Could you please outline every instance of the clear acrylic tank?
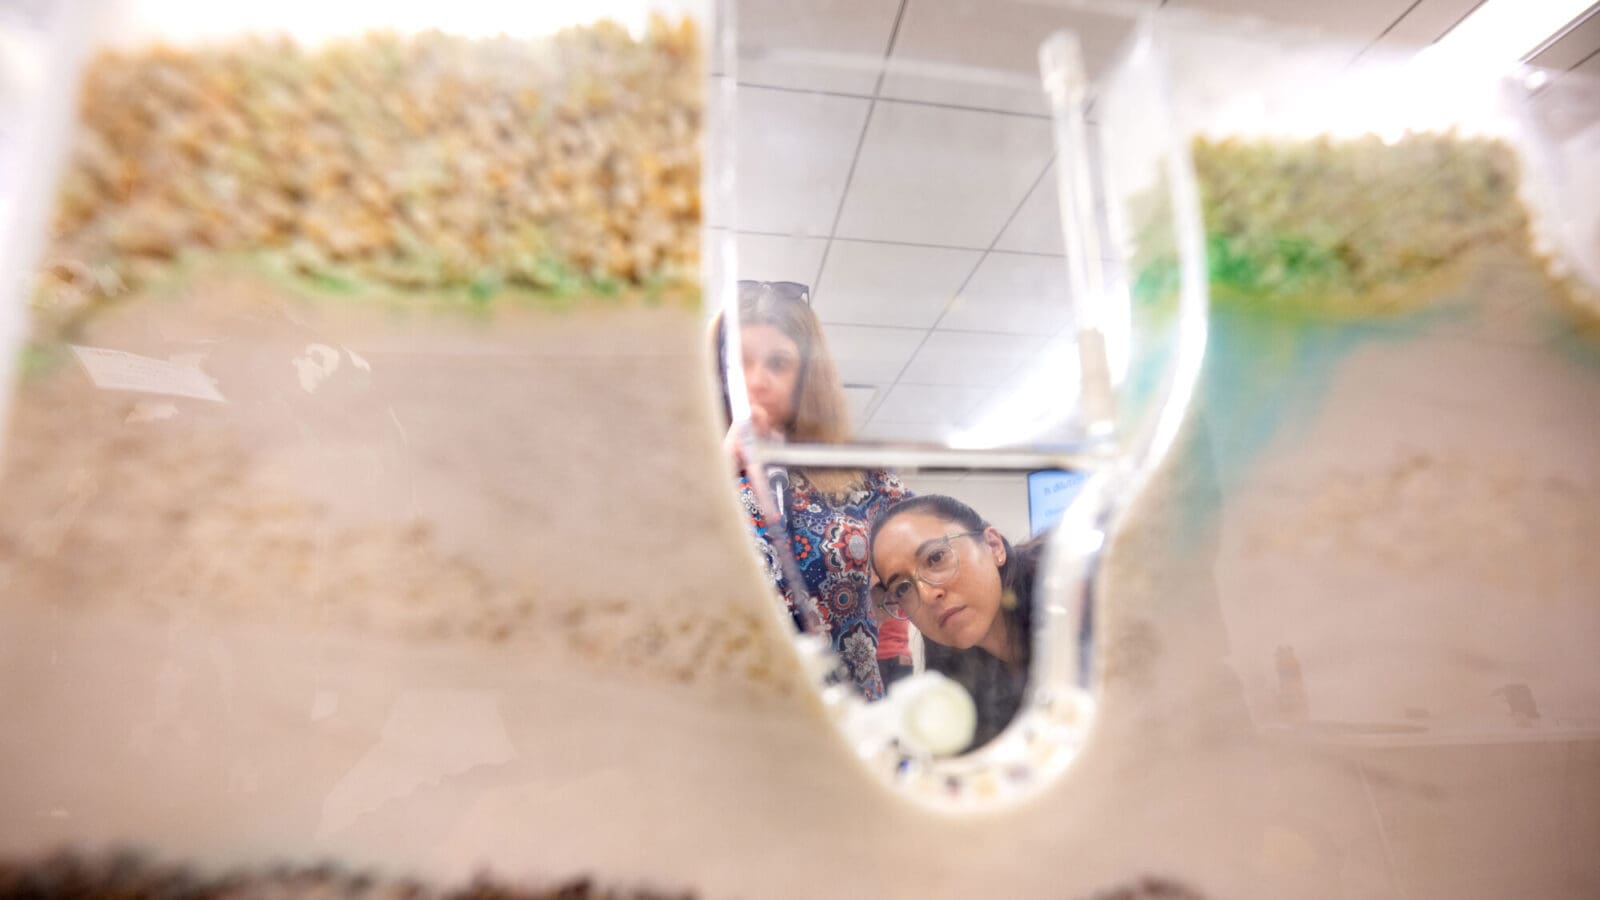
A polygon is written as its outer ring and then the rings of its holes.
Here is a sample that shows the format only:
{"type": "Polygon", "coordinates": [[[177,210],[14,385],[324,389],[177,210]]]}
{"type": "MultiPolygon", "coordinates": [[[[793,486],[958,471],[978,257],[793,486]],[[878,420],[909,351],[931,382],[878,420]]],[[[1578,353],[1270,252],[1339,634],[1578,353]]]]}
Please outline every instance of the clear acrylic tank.
{"type": "Polygon", "coordinates": [[[12,366],[0,501],[0,895],[510,890],[702,895],[1593,897],[1600,767],[1597,444],[1596,85],[1581,74],[1492,67],[1146,4],[1023,2],[751,2],[376,8],[285,3],[241,12],[161,3],[0,5],[0,262],[10,274],[0,328],[12,366]],[[870,470],[967,502],[1012,543],[1045,542],[1022,670],[984,742],[958,719],[995,697],[938,692],[936,630],[883,654],[885,617],[851,595],[780,599],[772,582],[830,554],[871,582],[869,533],[784,530],[836,472],[870,470]],[[740,279],[800,286],[836,369],[843,429],[818,438],[763,429],[742,380],[740,326],[717,348],[712,319],[738,309],[740,279]],[[873,701],[838,674],[841,662],[888,670],[904,656],[913,687],[873,701]],[[743,505],[732,452],[747,458],[752,505],[743,505]]]}

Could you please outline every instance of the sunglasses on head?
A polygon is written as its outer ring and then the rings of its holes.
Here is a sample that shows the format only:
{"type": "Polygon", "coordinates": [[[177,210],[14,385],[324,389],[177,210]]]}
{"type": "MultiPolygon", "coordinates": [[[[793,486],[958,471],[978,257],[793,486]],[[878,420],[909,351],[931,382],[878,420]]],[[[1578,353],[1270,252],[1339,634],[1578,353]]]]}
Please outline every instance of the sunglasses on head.
{"type": "Polygon", "coordinates": [[[740,300],[752,300],[764,296],[771,296],[782,300],[798,302],[809,305],[810,299],[810,286],[790,281],[772,281],[740,280],[738,284],[740,300]]]}

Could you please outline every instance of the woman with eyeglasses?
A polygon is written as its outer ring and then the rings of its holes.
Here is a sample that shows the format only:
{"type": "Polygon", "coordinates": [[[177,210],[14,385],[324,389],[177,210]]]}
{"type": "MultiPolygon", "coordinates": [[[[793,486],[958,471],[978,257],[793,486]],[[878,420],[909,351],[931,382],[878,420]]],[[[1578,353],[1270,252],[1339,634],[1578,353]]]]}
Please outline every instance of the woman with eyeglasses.
{"type": "MultiPolygon", "coordinates": [[[[786,581],[775,547],[786,543],[820,620],[859,691],[869,701],[882,697],[884,689],[878,666],[878,631],[869,596],[868,529],[875,516],[908,494],[896,477],[882,470],[786,469],[784,479],[770,480],[747,468],[736,427],[730,425],[725,444],[738,469],[738,491],[756,536],[755,545],[797,625],[803,625],[802,600],[786,581]],[[778,496],[781,520],[770,522],[756,491],[778,496]]],[[[727,357],[725,330],[719,315],[714,328],[717,357],[741,365],[750,406],[751,423],[758,436],[793,443],[839,443],[849,436],[849,418],[843,390],[805,286],[791,282],[739,282],[739,344],[737,360],[727,357]]],[[[726,411],[729,387],[724,376],[723,389],[726,411]]]]}
{"type": "Polygon", "coordinates": [[[970,506],[944,495],[923,495],[896,504],[876,520],[870,533],[874,604],[892,617],[909,620],[924,637],[926,667],[960,682],[972,695],[977,709],[977,727],[970,750],[995,738],[1018,711],[1026,685],[1032,645],[1033,587],[1044,544],[1041,538],[1014,546],[970,506]]]}

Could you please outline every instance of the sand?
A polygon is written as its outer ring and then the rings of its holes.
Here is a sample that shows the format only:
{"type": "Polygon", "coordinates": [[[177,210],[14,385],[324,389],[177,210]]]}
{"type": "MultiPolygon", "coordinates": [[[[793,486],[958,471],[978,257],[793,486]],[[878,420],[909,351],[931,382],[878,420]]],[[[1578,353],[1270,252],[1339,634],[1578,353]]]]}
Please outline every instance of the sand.
{"type": "Polygon", "coordinates": [[[733,507],[681,502],[685,482],[714,471],[714,434],[684,441],[685,422],[704,422],[709,388],[696,348],[700,326],[693,310],[639,305],[575,312],[509,308],[478,316],[460,312],[403,313],[379,303],[311,303],[262,278],[216,271],[163,295],[134,296],[93,320],[71,343],[198,363],[225,401],[98,390],[70,353],[57,349],[48,368],[23,379],[10,430],[0,527],[0,575],[10,607],[142,615],[160,623],[195,618],[409,639],[574,651],[602,666],[636,666],[680,682],[738,670],[744,682],[770,685],[772,663],[747,651],[762,610],[727,613],[727,581],[745,564],[681,539],[683,532],[727,535],[733,507]]]}
{"type": "Polygon", "coordinates": [[[95,391],[70,360],[22,385],[9,435],[0,620],[0,855],[130,844],[205,868],[323,860],[453,884],[483,869],[531,886],[591,875],[611,884],[731,896],[1078,896],[1160,875],[1209,896],[1384,897],[1593,896],[1600,822],[1579,799],[1600,795],[1591,648],[1596,625],[1589,560],[1571,547],[1593,546],[1595,372],[1532,307],[1496,306],[1492,269],[1463,294],[1473,314],[1420,333],[1392,327],[1303,378],[1318,401],[1263,442],[1245,442],[1215,383],[1113,545],[1100,593],[1105,665],[1100,719],[1076,765],[1023,804],[953,819],[911,805],[859,765],[810,695],[753,560],[718,448],[697,313],[679,309],[509,310],[494,322],[299,303],[251,281],[197,280],[188,294],[137,300],[94,322],[78,342],[165,358],[195,353],[227,403],[95,391]],[[1483,573],[1508,516],[1524,523],[1512,587],[1483,573]],[[1301,663],[1304,703],[1282,705],[1277,649],[1290,644],[1301,663]],[[1540,706],[1532,721],[1490,690],[1519,683],[1540,706]],[[1544,580],[1562,586],[1548,595],[1514,587],[1544,580]]]}

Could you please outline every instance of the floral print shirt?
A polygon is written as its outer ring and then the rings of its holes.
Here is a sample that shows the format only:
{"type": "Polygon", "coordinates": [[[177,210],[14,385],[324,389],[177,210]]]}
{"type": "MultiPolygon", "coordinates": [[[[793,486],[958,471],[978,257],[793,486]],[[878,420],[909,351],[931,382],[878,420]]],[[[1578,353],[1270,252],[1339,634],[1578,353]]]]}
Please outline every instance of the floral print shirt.
{"type": "MultiPolygon", "coordinates": [[[[877,627],[869,596],[868,536],[871,522],[893,503],[910,495],[896,476],[880,470],[868,470],[863,483],[845,494],[827,494],[814,487],[800,472],[793,473],[786,509],[789,550],[831,640],[858,690],[868,701],[882,698],[884,690],[877,662],[877,627]]],[[[799,604],[807,602],[792,591],[774,552],[774,541],[783,542],[782,528],[770,526],[760,509],[748,476],[741,473],[739,488],[742,504],[753,525],[756,549],[797,623],[801,621],[799,604]]]]}

